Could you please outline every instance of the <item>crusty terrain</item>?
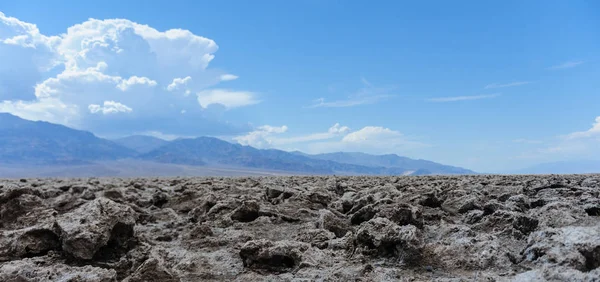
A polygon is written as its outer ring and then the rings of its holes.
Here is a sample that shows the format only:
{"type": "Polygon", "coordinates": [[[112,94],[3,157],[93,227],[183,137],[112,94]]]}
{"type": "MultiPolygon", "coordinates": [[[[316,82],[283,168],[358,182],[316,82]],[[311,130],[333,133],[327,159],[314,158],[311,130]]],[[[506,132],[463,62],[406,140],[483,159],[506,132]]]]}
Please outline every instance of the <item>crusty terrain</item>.
{"type": "Polygon", "coordinates": [[[89,179],[29,179],[0,181],[0,281],[333,281],[600,281],[600,175],[571,175],[564,176],[316,177],[199,178],[89,179]]]}

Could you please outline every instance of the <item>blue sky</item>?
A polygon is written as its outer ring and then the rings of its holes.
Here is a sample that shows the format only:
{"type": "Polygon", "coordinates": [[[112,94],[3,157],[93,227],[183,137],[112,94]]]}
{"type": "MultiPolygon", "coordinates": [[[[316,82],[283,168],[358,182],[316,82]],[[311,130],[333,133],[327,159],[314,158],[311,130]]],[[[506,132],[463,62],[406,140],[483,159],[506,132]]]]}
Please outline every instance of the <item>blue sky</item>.
{"type": "Polygon", "coordinates": [[[262,148],[296,149],[312,153],[339,151],[362,151],[372,153],[392,153],[457,165],[480,171],[506,171],[553,160],[600,159],[600,25],[600,2],[592,1],[323,1],[108,1],[61,1],[57,4],[44,1],[4,1],[0,2],[0,88],[0,110],[30,119],[45,120],[91,131],[101,136],[114,137],[138,133],[169,137],[209,135],[262,148]]]}

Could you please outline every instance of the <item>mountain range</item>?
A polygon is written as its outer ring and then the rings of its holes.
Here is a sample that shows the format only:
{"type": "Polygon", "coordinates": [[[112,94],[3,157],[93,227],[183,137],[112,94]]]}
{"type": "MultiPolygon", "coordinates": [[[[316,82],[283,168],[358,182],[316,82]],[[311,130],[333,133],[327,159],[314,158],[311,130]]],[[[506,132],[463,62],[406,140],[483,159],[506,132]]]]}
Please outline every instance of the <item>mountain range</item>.
{"type": "Polygon", "coordinates": [[[77,164],[84,164],[96,161],[112,160],[133,157],[137,155],[136,151],[122,146],[108,140],[96,137],[92,133],[73,129],[64,126],[46,122],[25,120],[9,114],[0,113],[0,163],[7,164],[20,164],[24,163],[38,165],[77,164]]]}
{"type": "MultiPolygon", "coordinates": [[[[85,171],[84,167],[98,169],[98,164],[109,162],[116,164],[139,165],[138,172],[143,173],[144,168],[151,167],[155,170],[169,166],[177,174],[181,173],[183,167],[188,167],[187,171],[192,171],[198,167],[215,169],[252,171],[253,174],[262,171],[295,174],[385,175],[467,174],[475,174],[470,170],[423,160],[416,160],[395,155],[372,155],[361,153],[347,153],[343,152],[315,155],[271,149],[259,149],[232,143],[213,137],[200,137],[168,141],[153,137],[136,135],[114,140],[100,138],[89,132],[74,129],[64,126],[45,122],[25,120],[7,113],[0,113],[0,170],[7,171],[9,166],[18,167],[37,166],[37,169],[46,166],[62,166],[85,171]]],[[[104,165],[105,174],[110,174],[109,166],[104,165]]],[[[55,176],[48,171],[49,176],[55,176]]]]}

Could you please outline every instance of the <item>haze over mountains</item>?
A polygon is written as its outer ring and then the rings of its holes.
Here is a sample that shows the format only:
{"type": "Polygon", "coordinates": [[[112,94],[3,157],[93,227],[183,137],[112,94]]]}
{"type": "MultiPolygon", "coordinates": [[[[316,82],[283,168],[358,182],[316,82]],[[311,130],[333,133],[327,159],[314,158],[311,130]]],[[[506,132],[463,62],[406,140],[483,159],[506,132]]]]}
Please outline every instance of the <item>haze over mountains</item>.
{"type": "Polygon", "coordinates": [[[288,152],[274,149],[264,150],[227,142],[218,138],[206,137],[168,141],[148,136],[132,136],[111,141],[97,137],[89,132],[72,129],[61,125],[25,120],[9,114],[0,113],[0,175],[15,175],[14,168],[28,169],[32,165],[37,170],[44,170],[43,176],[75,176],[88,174],[106,176],[117,173],[114,167],[127,167],[127,173],[118,173],[119,176],[136,175],[174,175],[203,174],[198,168],[222,170],[218,174],[228,174],[227,171],[234,171],[236,175],[245,173],[251,175],[265,173],[371,175],[416,175],[439,174],[475,174],[470,170],[423,160],[415,160],[395,155],[376,156],[360,153],[340,153],[309,155],[299,152],[288,152]]]}

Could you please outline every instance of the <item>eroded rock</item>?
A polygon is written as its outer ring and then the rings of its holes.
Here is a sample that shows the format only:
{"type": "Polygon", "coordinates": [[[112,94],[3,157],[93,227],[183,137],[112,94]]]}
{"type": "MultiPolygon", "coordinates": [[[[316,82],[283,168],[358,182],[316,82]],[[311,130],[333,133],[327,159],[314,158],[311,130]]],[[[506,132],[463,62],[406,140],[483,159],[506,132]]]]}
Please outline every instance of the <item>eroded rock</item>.
{"type": "Polygon", "coordinates": [[[34,259],[26,259],[4,263],[0,265],[0,281],[13,282],[18,282],[33,281],[37,282],[48,281],[71,281],[94,282],[114,282],[118,281],[116,271],[111,269],[105,269],[88,265],[80,267],[66,265],[61,263],[49,264],[42,258],[36,258],[34,259]]]}
{"type": "Polygon", "coordinates": [[[357,247],[362,253],[374,256],[393,257],[400,258],[405,261],[410,262],[419,261],[421,254],[421,250],[423,246],[423,238],[418,228],[413,225],[408,225],[400,226],[386,218],[377,217],[361,224],[355,236],[355,243],[357,247]]]}
{"type": "Polygon", "coordinates": [[[52,179],[0,180],[0,281],[355,281],[597,281],[599,272],[600,175],[506,176],[478,175],[473,176],[390,177],[306,176],[239,178],[213,177],[208,178],[84,179],[52,179]]]}
{"type": "Polygon", "coordinates": [[[578,226],[558,228],[549,228],[539,231],[533,233],[529,236],[527,248],[523,252],[525,259],[538,264],[567,266],[582,271],[590,271],[596,269],[600,266],[600,225],[597,224],[593,226],[578,226]]]}
{"type": "Polygon", "coordinates": [[[273,242],[265,239],[261,240],[249,241],[240,250],[239,254],[243,262],[244,267],[255,270],[273,272],[288,272],[299,266],[302,261],[302,254],[309,248],[309,244],[291,241],[281,241],[273,242]]]}
{"type": "Polygon", "coordinates": [[[135,212],[129,207],[105,198],[99,198],[57,218],[56,225],[56,232],[60,237],[63,250],[76,258],[89,260],[93,258],[97,251],[106,246],[110,239],[116,235],[116,244],[119,245],[133,236],[133,226],[135,222],[135,212]]]}

